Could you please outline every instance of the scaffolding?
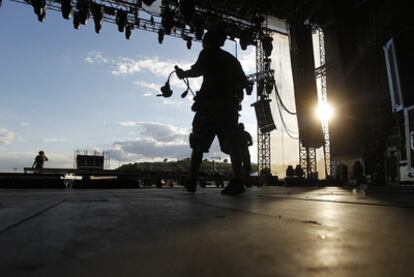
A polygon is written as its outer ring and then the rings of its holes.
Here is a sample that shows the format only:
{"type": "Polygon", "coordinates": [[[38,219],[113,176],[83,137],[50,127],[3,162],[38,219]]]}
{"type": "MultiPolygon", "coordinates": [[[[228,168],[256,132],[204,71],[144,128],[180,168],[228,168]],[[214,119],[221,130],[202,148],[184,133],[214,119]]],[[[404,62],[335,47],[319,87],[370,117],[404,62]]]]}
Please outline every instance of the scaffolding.
{"type": "MultiPolygon", "coordinates": [[[[259,175],[264,174],[271,174],[271,149],[270,132],[261,130],[260,130],[258,126],[257,130],[258,168],[259,175]]],[[[256,73],[265,72],[270,69],[270,60],[265,61],[265,58],[262,43],[258,40],[256,50],[256,73]]],[[[268,94],[258,90],[257,88],[257,101],[265,101],[269,100],[268,94]]],[[[261,80],[258,77],[257,82],[257,87],[259,89],[261,80]]]]}
{"type": "MultiPolygon", "coordinates": [[[[319,42],[319,46],[320,66],[316,70],[316,77],[320,79],[320,92],[321,98],[320,100],[322,105],[328,105],[327,92],[327,82],[326,69],[325,46],[325,39],[323,30],[319,27],[317,27],[316,30],[318,37],[319,42]]],[[[322,123],[322,127],[324,136],[324,141],[325,143],[323,147],[324,160],[325,170],[325,174],[326,178],[333,175],[332,174],[331,160],[330,149],[329,124],[328,120],[324,119],[321,123],[322,123]]]]}

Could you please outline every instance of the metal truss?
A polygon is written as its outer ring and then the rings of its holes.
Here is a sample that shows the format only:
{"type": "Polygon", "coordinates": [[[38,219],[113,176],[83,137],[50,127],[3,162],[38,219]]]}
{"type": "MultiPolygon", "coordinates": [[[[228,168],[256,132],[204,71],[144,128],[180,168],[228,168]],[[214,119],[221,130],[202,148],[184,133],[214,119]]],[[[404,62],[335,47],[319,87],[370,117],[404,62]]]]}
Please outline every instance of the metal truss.
{"type": "MultiPolygon", "coordinates": [[[[258,162],[258,166],[259,174],[270,174],[271,170],[271,149],[270,132],[261,132],[259,128],[257,130],[257,136],[258,162]]],[[[267,67],[265,63],[265,58],[262,45],[259,40],[256,47],[256,70],[257,74],[256,75],[257,87],[259,87],[259,82],[261,78],[259,78],[261,72],[262,73],[262,77],[266,76],[265,72],[267,72],[267,67]]],[[[261,101],[268,100],[269,98],[268,94],[261,91],[257,90],[257,101],[261,101]]]]}
{"type": "Polygon", "coordinates": [[[300,164],[300,165],[304,171],[305,175],[307,179],[311,179],[315,176],[312,175],[317,171],[317,163],[316,148],[305,147],[304,148],[300,142],[299,145],[300,149],[299,153],[300,157],[299,156],[300,164]]]}
{"type": "MultiPolygon", "coordinates": [[[[322,29],[318,27],[317,31],[319,36],[319,43],[320,63],[320,67],[324,69],[320,71],[321,91],[321,97],[322,103],[326,105],[328,104],[327,95],[327,78],[326,74],[325,43],[324,33],[322,29]]],[[[324,152],[325,173],[326,179],[328,176],[332,176],[331,158],[330,149],[329,123],[327,120],[326,120],[322,120],[322,126],[324,135],[324,139],[325,143],[323,148],[324,152]]]]}
{"type": "MultiPolygon", "coordinates": [[[[127,13],[127,22],[131,29],[138,29],[157,33],[164,28],[162,24],[162,12],[168,5],[168,9],[171,9],[174,15],[174,21],[175,25],[170,33],[164,35],[180,38],[187,40],[200,41],[197,37],[192,29],[184,23],[184,20],[179,10],[178,2],[174,0],[163,0],[160,8],[160,12],[149,11],[142,6],[142,1],[138,0],[70,0],[72,7],[72,13],[79,10],[77,6],[78,3],[84,3],[89,6],[93,3],[100,4],[103,8],[103,22],[116,24],[116,19],[117,11],[123,11],[127,13]],[[147,14],[147,16],[142,15],[147,14]]],[[[197,6],[195,12],[200,19],[204,22],[204,28],[207,29],[218,24],[225,26],[231,39],[235,37],[240,37],[242,32],[249,30],[252,41],[248,44],[254,44],[254,42],[261,32],[276,32],[277,30],[270,29],[266,26],[260,26],[255,22],[248,21],[230,14],[226,14],[221,11],[216,11],[212,8],[208,8],[197,6]]],[[[46,4],[46,10],[61,11],[63,0],[44,0],[46,4]]],[[[10,1],[29,5],[33,2],[42,0],[10,0],[10,1]]]]}

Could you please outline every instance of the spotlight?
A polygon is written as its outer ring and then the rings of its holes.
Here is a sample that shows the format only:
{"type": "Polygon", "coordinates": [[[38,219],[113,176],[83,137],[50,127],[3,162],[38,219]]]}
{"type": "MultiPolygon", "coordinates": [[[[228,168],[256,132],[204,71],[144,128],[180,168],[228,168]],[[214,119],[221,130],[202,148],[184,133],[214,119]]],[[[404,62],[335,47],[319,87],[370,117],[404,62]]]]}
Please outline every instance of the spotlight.
{"type": "Polygon", "coordinates": [[[166,34],[169,35],[171,34],[171,31],[175,24],[174,18],[174,14],[167,8],[163,11],[162,16],[162,18],[161,23],[164,29],[166,34]]]}
{"type": "Polygon", "coordinates": [[[61,9],[62,17],[65,19],[69,19],[71,14],[72,7],[71,0],[63,0],[61,4],[61,9]]]}
{"type": "Polygon", "coordinates": [[[262,45],[263,47],[264,53],[266,57],[270,57],[273,49],[273,45],[272,44],[273,38],[269,36],[265,36],[261,38],[262,45]]]}
{"type": "Polygon", "coordinates": [[[248,34],[244,31],[243,31],[240,36],[240,41],[239,39],[240,46],[242,50],[246,50],[249,43],[249,38],[248,34]]]}
{"type": "Polygon", "coordinates": [[[92,3],[91,10],[93,17],[95,25],[95,32],[99,34],[102,26],[103,14],[103,6],[95,3],[92,3]]]}
{"type": "Polygon", "coordinates": [[[32,0],[31,5],[33,6],[34,12],[37,16],[39,21],[42,22],[44,22],[46,15],[46,0],[32,0]]]}
{"type": "Polygon", "coordinates": [[[203,22],[200,17],[195,17],[193,21],[194,21],[195,35],[196,39],[201,41],[204,34],[204,26],[203,22]]]}
{"type": "Polygon", "coordinates": [[[271,82],[266,82],[265,85],[265,89],[267,94],[270,95],[272,93],[273,89],[273,83],[271,82]]]}
{"type": "Polygon", "coordinates": [[[124,32],[125,27],[127,23],[127,12],[126,12],[122,10],[118,10],[116,16],[116,23],[118,26],[118,31],[120,32],[124,32]]]}
{"type": "Polygon", "coordinates": [[[193,0],[181,0],[179,4],[181,14],[183,15],[184,21],[187,25],[188,24],[190,23],[195,12],[195,1],[193,0]]]}
{"type": "Polygon", "coordinates": [[[159,29],[158,34],[158,40],[159,44],[163,44],[162,43],[164,39],[165,32],[164,29],[159,29]]]}
{"type": "Polygon", "coordinates": [[[125,30],[125,37],[128,41],[129,40],[132,33],[132,26],[131,24],[127,24],[125,30]]]}
{"type": "Polygon", "coordinates": [[[75,29],[79,29],[80,23],[79,14],[76,10],[76,12],[74,12],[73,17],[73,25],[75,29]]]}
{"type": "Polygon", "coordinates": [[[154,0],[142,0],[142,1],[145,5],[150,6],[156,1],[154,0]]]}
{"type": "Polygon", "coordinates": [[[186,40],[186,45],[187,49],[189,49],[190,50],[192,46],[192,38],[190,37],[188,37],[184,40],[186,40]]]}
{"type": "Polygon", "coordinates": [[[87,23],[87,21],[90,15],[89,7],[87,3],[83,1],[79,1],[78,3],[77,1],[77,7],[79,16],[79,20],[82,25],[86,25],[87,23]]]}

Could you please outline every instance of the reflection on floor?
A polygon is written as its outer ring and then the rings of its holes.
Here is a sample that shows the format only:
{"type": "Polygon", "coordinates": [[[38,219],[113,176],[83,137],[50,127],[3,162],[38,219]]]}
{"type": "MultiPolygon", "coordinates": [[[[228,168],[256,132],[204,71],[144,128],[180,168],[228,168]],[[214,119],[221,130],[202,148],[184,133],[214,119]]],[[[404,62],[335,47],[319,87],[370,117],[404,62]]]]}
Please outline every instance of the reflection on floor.
{"type": "Polygon", "coordinates": [[[368,188],[363,197],[350,189],[334,187],[324,188],[272,188],[251,188],[243,195],[235,197],[222,196],[219,189],[211,188],[200,189],[193,195],[185,192],[180,189],[80,190],[0,190],[0,276],[313,276],[414,276],[412,261],[414,254],[414,188],[368,188]]]}

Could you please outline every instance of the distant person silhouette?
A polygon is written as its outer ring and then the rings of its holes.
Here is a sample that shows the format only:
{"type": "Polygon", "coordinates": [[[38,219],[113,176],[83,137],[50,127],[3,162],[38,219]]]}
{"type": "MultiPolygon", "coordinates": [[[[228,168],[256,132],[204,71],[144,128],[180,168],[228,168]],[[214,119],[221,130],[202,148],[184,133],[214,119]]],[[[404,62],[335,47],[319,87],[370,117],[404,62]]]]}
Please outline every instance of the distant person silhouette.
{"type": "Polygon", "coordinates": [[[243,123],[239,123],[240,141],[241,149],[242,163],[242,167],[244,171],[246,184],[247,185],[249,186],[249,180],[251,169],[251,160],[250,158],[249,147],[253,145],[252,136],[246,131],[243,123]]]}
{"type": "Polygon", "coordinates": [[[48,161],[48,159],[44,152],[45,151],[39,151],[37,157],[36,155],[35,160],[32,166],[32,168],[41,169],[44,167],[44,162],[47,161],[48,161]]]}
{"type": "Polygon", "coordinates": [[[241,150],[239,146],[240,136],[238,130],[239,105],[243,97],[243,90],[249,85],[248,81],[239,61],[234,56],[219,47],[224,46],[225,35],[214,31],[208,31],[203,38],[203,49],[200,53],[198,59],[190,69],[185,71],[176,66],[176,73],[179,79],[203,76],[203,82],[200,90],[195,97],[192,110],[196,112],[192,124],[193,129],[190,138],[190,145],[192,149],[190,175],[189,181],[186,185],[186,190],[190,192],[195,192],[196,188],[196,179],[203,157],[203,153],[207,153],[216,135],[218,137],[221,149],[224,153],[229,154],[232,162],[233,178],[226,187],[222,190],[222,194],[229,195],[233,195],[244,192],[244,187],[241,178],[241,150]]]}

